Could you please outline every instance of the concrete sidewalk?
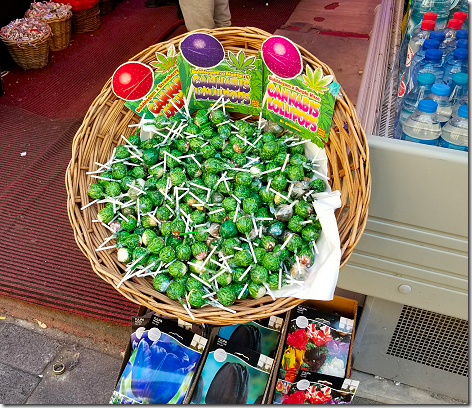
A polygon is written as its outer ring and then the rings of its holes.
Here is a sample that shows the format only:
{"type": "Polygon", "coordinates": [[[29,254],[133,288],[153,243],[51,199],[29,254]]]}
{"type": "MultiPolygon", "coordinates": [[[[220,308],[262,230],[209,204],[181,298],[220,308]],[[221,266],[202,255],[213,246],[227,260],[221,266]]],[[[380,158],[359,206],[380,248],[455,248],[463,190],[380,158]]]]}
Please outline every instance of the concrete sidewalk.
{"type": "MultiPolygon", "coordinates": [[[[94,404],[107,404],[115,386],[122,362],[121,351],[125,348],[131,331],[131,327],[122,327],[121,334],[117,336],[116,330],[110,330],[110,341],[75,335],[50,327],[39,319],[28,321],[1,313],[5,319],[0,320],[0,404],[94,404]],[[60,375],[53,374],[52,366],[58,362],[63,363],[66,368],[64,373],[60,375]],[[117,339],[123,340],[122,345],[118,344],[117,339]]],[[[436,395],[388,380],[377,378],[369,374],[353,371],[352,378],[360,381],[360,385],[353,403],[359,405],[374,404],[451,404],[463,402],[436,395]]]]}

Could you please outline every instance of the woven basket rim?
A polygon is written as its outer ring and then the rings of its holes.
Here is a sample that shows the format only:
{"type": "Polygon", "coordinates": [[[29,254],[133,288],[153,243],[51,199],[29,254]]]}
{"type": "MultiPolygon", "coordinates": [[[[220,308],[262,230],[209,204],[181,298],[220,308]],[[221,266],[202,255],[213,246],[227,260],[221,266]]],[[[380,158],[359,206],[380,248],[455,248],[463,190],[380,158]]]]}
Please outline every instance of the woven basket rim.
{"type": "Polygon", "coordinates": [[[69,11],[68,15],[65,17],[60,19],[48,20],[41,20],[49,24],[52,23],[54,23],[66,21],[69,19],[71,19],[73,14],[72,11],[69,11]]]}
{"type": "Polygon", "coordinates": [[[40,17],[36,16],[33,18],[36,18],[46,23],[53,23],[65,21],[70,18],[72,17],[72,10],[69,10],[66,16],[62,18],[52,19],[53,20],[44,19],[40,17]]]}
{"type": "MultiPolygon", "coordinates": [[[[106,251],[96,252],[92,242],[100,242],[110,234],[98,229],[91,222],[91,215],[84,216],[80,208],[91,200],[79,185],[87,178],[85,171],[93,170],[82,163],[76,163],[79,156],[85,155],[80,141],[101,127],[105,129],[99,138],[94,138],[94,143],[105,138],[105,133],[117,132],[118,116],[124,116],[122,130],[132,119],[134,124],[140,120],[138,115],[124,108],[124,101],[115,97],[111,90],[111,77],[92,103],[84,119],[73,140],[72,157],[66,172],[65,179],[68,196],[68,213],[77,244],[82,252],[89,260],[94,271],[127,299],[164,315],[178,317],[187,321],[192,321],[183,307],[177,302],[154,290],[146,278],[125,281],[118,289],[117,284],[121,280],[123,267],[116,259],[116,253],[105,254],[106,251]],[[105,116],[99,116],[106,110],[105,116]]],[[[345,265],[365,228],[371,189],[369,154],[367,139],[352,104],[341,86],[340,95],[336,103],[333,120],[338,129],[336,133],[331,126],[329,142],[325,144],[332,178],[330,184],[343,183],[339,188],[343,201],[342,208],[338,211],[337,218],[340,235],[342,257],[340,269],[345,265]],[[352,131],[349,135],[340,123],[346,123],[352,131]],[[359,186],[353,184],[353,172],[359,186]],[[358,187],[357,196],[352,192],[358,187]],[[352,151],[348,156],[346,147],[352,151]]],[[[291,297],[279,298],[274,301],[268,295],[256,300],[249,298],[230,307],[238,312],[233,314],[211,306],[191,310],[197,322],[216,324],[226,324],[243,323],[288,311],[306,300],[291,297]]],[[[221,40],[225,35],[224,47],[250,48],[250,41],[261,42],[272,34],[253,27],[229,27],[210,30],[204,29],[195,31],[210,33],[221,40]],[[230,44],[244,43],[245,47],[230,44]]],[[[185,33],[170,40],[149,46],[128,61],[150,61],[157,50],[162,51],[172,44],[178,48],[179,41],[189,33],[185,33]]],[[[303,47],[298,46],[305,62],[322,67],[324,73],[334,75],[331,68],[320,61],[303,47]]],[[[85,145],[85,149],[89,154],[93,146],[85,145]]]]}
{"type": "MultiPolygon", "coordinates": [[[[49,39],[52,35],[52,31],[50,31],[44,36],[40,38],[32,40],[28,42],[22,42],[22,44],[28,46],[28,45],[32,46],[33,44],[42,43],[49,39]]],[[[1,36],[0,37],[0,38],[3,42],[7,44],[9,43],[13,45],[17,45],[18,47],[23,48],[18,44],[17,40],[12,40],[6,39],[1,36]]]]}

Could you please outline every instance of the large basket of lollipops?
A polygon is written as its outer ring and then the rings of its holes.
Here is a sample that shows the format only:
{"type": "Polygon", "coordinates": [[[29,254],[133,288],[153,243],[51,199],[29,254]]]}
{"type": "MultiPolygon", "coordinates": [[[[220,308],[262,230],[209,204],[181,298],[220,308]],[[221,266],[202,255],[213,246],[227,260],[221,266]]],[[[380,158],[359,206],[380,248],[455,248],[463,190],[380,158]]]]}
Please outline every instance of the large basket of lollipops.
{"type": "Polygon", "coordinates": [[[330,68],[308,52],[284,37],[271,35],[258,29],[232,27],[192,32],[152,46],[118,67],[90,107],[73,141],[71,160],[66,173],[69,217],[78,246],[91,263],[93,270],[129,300],[162,314],[192,321],[221,325],[247,322],[287,311],[307,299],[331,300],[340,269],[345,265],[365,228],[371,185],[368,145],[354,108],[330,68]]]}

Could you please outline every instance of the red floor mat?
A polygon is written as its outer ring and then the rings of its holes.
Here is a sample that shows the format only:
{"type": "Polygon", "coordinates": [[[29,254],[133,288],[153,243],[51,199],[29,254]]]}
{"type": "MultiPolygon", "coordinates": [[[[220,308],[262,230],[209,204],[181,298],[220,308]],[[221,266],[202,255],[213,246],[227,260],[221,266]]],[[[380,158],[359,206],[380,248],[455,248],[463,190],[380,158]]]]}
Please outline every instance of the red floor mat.
{"type": "Polygon", "coordinates": [[[81,122],[75,119],[49,119],[35,115],[18,108],[0,106],[0,135],[0,147],[3,159],[0,168],[2,183],[0,193],[0,248],[0,294],[32,303],[118,323],[129,324],[129,318],[137,312],[138,305],[130,302],[94,273],[89,262],[76,245],[68,218],[66,204],[67,196],[64,181],[64,176],[70,157],[72,139],[81,122]],[[17,131],[20,122],[22,131],[17,131]]]}

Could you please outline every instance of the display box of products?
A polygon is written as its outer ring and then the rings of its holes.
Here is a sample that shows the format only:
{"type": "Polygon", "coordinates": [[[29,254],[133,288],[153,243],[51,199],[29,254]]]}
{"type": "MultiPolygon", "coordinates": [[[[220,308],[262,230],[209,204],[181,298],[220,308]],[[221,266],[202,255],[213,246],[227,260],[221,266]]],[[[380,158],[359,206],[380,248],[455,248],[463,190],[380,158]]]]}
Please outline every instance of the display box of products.
{"type": "Polygon", "coordinates": [[[189,403],[195,383],[199,376],[208,351],[209,340],[212,333],[209,325],[197,323],[193,324],[176,318],[169,317],[150,311],[145,307],[141,307],[137,316],[132,317],[132,333],[123,357],[123,361],[114,391],[110,402],[115,404],[158,403],[184,404],[189,403]],[[144,352],[139,347],[149,330],[162,329],[159,341],[159,347],[154,346],[149,342],[150,347],[144,347],[144,352]],[[155,401],[152,396],[159,394],[159,399],[167,393],[171,397],[168,402],[155,401]],[[129,371],[135,370],[135,366],[140,373],[139,375],[128,374],[129,371]],[[157,360],[158,369],[154,369],[152,360],[157,360]],[[168,357],[173,357],[177,357],[174,362],[168,357]],[[174,363],[175,370],[171,370],[174,363]],[[162,354],[161,359],[157,354],[162,354]],[[186,360],[188,364],[183,364],[186,360]]]}
{"type": "MultiPolygon", "coordinates": [[[[300,325],[309,329],[311,324],[321,335],[326,334],[328,325],[332,334],[328,337],[331,343],[325,345],[328,356],[324,365],[317,366],[312,364],[317,362],[316,358],[306,359],[305,371],[302,367],[294,373],[293,382],[305,373],[316,370],[323,375],[334,375],[341,379],[350,377],[352,363],[351,356],[357,310],[357,301],[335,296],[332,301],[319,301],[307,300],[289,312],[257,321],[229,326],[213,326],[202,324],[193,324],[172,318],[179,326],[208,340],[188,386],[188,390],[180,403],[185,404],[196,403],[195,396],[200,402],[205,400],[208,386],[203,385],[204,379],[200,381],[204,369],[208,378],[215,352],[220,357],[220,349],[226,350],[225,356],[243,354],[257,354],[257,364],[264,357],[267,367],[263,380],[264,384],[257,384],[261,390],[255,401],[250,402],[248,397],[246,403],[256,403],[271,404],[276,400],[276,389],[280,384],[280,370],[287,353],[287,338],[298,330],[300,325]]],[[[145,307],[141,307],[137,316],[132,318],[133,332],[139,327],[149,327],[149,322],[155,314],[145,307]]],[[[132,337],[125,352],[123,362],[117,382],[117,387],[134,349],[132,337]]],[[[214,368],[215,372],[213,378],[222,367],[214,368]]],[[[233,365],[238,364],[238,370],[241,363],[234,361],[233,365]]],[[[237,369],[233,375],[239,374],[237,369]]],[[[253,364],[256,369],[259,367],[253,364]]]]}
{"type": "MultiPolygon", "coordinates": [[[[291,352],[294,360],[298,361],[293,372],[293,378],[287,377],[290,382],[294,382],[298,374],[306,370],[339,377],[349,378],[352,370],[352,349],[357,313],[357,301],[337,296],[334,297],[332,301],[320,301],[308,300],[293,309],[285,323],[286,328],[283,340],[281,337],[274,361],[274,367],[268,389],[269,391],[262,403],[270,404],[277,401],[277,393],[283,392],[282,387],[287,384],[285,380],[285,374],[290,374],[290,370],[293,366],[289,359],[291,352]],[[296,344],[298,330],[303,326],[309,331],[312,325],[317,336],[313,348],[309,350],[309,358],[305,358],[306,351],[297,352],[296,347],[288,351],[287,342],[288,336],[295,336],[291,343],[296,344]],[[321,364],[318,350],[325,352],[321,364]],[[317,312],[317,317],[313,320],[313,309],[317,312]],[[325,339],[318,339],[325,334],[325,339]],[[331,329],[329,335],[326,327],[331,329]],[[281,367],[286,369],[281,372],[281,367]]],[[[307,350],[306,344],[297,348],[307,350]]]]}
{"type": "MultiPolygon", "coordinates": [[[[172,318],[168,320],[175,320],[179,325],[196,334],[203,336],[208,340],[189,386],[186,394],[181,403],[186,404],[191,403],[193,395],[199,393],[198,383],[212,346],[216,349],[224,343],[228,342],[228,352],[235,344],[242,349],[235,352],[248,349],[257,354],[265,357],[267,375],[264,376],[264,384],[259,386],[264,392],[258,396],[258,403],[268,400],[273,382],[273,376],[277,374],[277,366],[275,360],[285,340],[288,326],[288,312],[250,323],[225,326],[212,326],[204,324],[193,324],[172,318]]],[[[137,316],[132,318],[132,330],[133,334],[139,327],[149,327],[149,322],[156,314],[145,307],[141,307],[137,316]]],[[[115,389],[118,387],[136,344],[133,347],[133,337],[131,337],[123,357],[123,361],[115,389]]],[[[156,315],[164,319],[168,317],[156,315]]]]}

